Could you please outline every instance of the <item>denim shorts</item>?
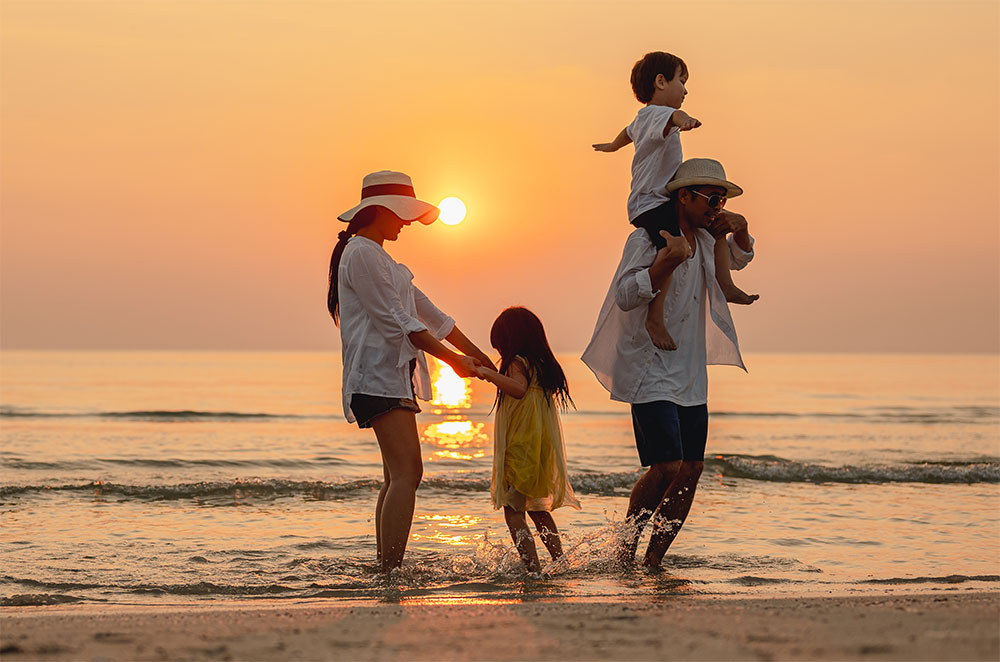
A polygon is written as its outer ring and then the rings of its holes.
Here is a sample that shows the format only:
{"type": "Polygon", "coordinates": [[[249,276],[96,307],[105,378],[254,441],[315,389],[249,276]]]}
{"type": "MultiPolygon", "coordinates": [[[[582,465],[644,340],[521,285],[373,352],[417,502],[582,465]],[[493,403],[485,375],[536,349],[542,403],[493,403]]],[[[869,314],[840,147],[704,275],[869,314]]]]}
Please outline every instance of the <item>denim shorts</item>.
{"type": "Polygon", "coordinates": [[[683,406],[667,401],[655,401],[650,403],[632,404],[631,409],[636,446],[642,466],[679,460],[686,461],[703,461],[707,442],[708,422],[708,414],[707,405],[683,406]]]}
{"type": "Polygon", "coordinates": [[[415,400],[408,398],[394,398],[361,394],[353,394],[351,398],[350,407],[357,421],[359,428],[371,428],[373,419],[394,409],[406,409],[418,414],[421,410],[415,400]]]}
{"type": "Polygon", "coordinates": [[[413,377],[416,367],[416,359],[410,361],[409,365],[411,398],[387,397],[356,393],[351,396],[350,408],[356,419],[359,428],[371,428],[373,419],[394,409],[405,409],[419,414],[421,410],[416,401],[416,397],[413,391],[413,377]]]}

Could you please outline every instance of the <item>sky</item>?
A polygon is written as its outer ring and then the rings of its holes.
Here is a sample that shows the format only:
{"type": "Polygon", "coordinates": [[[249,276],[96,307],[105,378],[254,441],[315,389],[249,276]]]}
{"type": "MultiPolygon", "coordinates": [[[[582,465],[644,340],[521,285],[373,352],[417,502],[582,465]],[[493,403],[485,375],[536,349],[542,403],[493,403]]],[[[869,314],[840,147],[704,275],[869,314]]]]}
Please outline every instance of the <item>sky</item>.
{"type": "Polygon", "coordinates": [[[470,210],[461,225],[410,226],[386,250],[415,273],[415,282],[482,347],[495,316],[507,305],[526,305],[539,315],[557,352],[579,351],[586,346],[629,230],[626,213],[632,148],[602,155],[589,146],[611,140],[641,108],[628,86],[631,65],[647,51],[666,50],[685,59],[690,75],[684,109],[704,124],[682,137],[685,156],[716,158],[746,193],[727,207],[747,216],[757,257],[734,281],[761,300],[733,311],[743,349],[764,352],[999,352],[1000,346],[1000,4],[994,2],[428,2],[2,0],[0,12],[0,348],[13,349],[336,350],[340,337],[325,308],[329,255],[341,225],[335,217],[358,202],[363,174],[385,168],[411,174],[418,196],[431,202],[458,195],[470,210]]]}

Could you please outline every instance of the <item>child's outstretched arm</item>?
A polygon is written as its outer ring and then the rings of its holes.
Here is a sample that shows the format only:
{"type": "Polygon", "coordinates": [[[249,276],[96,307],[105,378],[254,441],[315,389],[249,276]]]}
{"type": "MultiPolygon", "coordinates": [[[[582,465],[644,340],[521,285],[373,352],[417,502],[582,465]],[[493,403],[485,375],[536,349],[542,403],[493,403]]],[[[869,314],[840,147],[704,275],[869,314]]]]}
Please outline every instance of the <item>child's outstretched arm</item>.
{"type": "Polygon", "coordinates": [[[609,143],[600,143],[591,145],[596,151],[605,152],[614,152],[623,147],[631,143],[632,139],[628,136],[627,129],[623,129],[613,141],[609,143]]]}
{"type": "Polygon", "coordinates": [[[689,130],[700,127],[702,123],[682,110],[675,110],[671,115],[670,119],[664,128],[663,135],[665,137],[671,128],[676,127],[681,131],[689,130]]]}
{"type": "Polygon", "coordinates": [[[477,370],[477,375],[483,379],[489,381],[495,385],[505,394],[518,399],[522,398],[528,390],[528,379],[520,362],[515,360],[508,368],[509,375],[505,375],[488,368],[481,368],[477,370]]]}

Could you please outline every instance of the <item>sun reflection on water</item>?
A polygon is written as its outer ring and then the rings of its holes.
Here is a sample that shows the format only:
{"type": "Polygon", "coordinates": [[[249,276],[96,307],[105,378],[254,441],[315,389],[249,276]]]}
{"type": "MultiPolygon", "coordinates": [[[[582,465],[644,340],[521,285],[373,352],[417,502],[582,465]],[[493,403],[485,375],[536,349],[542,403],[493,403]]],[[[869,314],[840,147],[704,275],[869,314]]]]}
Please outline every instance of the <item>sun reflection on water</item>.
{"type": "Polygon", "coordinates": [[[422,434],[422,442],[437,448],[432,454],[430,459],[473,460],[485,457],[489,440],[484,423],[475,423],[469,420],[450,420],[427,425],[422,434]]]}
{"type": "Polygon", "coordinates": [[[422,520],[428,523],[429,533],[414,532],[411,536],[414,541],[425,540],[431,540],[449,545],[458,546],[474,545],[481,534],[472,528],[482,521],[482,518],[468,515],[448,514],[427,514],[418,516],[417,519],[422,520]]]}
{"type": "Polygon", "coordinates": [[[496,605],[519,604],[523,601],[519,598],[509,598],[483,597],[471,595],[460,595],[456,596],[405,596],[399,599],[399,604],[404,605],[426,606],[431,605],[496,605]]]}

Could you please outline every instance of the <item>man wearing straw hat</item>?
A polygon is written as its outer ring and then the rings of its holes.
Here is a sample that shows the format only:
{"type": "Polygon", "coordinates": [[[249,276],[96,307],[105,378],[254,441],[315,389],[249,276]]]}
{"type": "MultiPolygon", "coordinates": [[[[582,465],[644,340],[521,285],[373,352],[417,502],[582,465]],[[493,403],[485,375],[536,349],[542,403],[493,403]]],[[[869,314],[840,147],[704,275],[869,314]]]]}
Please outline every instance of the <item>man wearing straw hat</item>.
{"type": "Polygon", "coordinates": [[[695,158],[683,162],[667,186],[672,206],[663,224],[675,219],[682,235],[676,238],[662,228],[639,228],[629,236],[590,343],[582,357],[614,400],[630,403],[635,440],[641,464],[649,469],[638,479],[631,492],[625,535],[618,558],[624,566],[634,564],[638,541],[647,522],[653,521],[652,534],[642,565],[656,567],[681,528],[689,512],[703,467],[708,427],[707,394],[707,364],[729,364],[745,369],[726,299],[716,279],[713,247],[717,237],[727,236],[732,269],[742,269],[753,257],[753,242],[744,216],[722,210],[727,199],[742,194],[742,189],[726,179],[725,171],[719,161],[695,158]],[[644,327],[648,305],[666,282],[667,296],[664,313],[669,331],[678,346],[674,352],[656,349],[644,327]],[[656,231],[667,240],[667,246],[657,251],[650,236],[656,231]]]}

